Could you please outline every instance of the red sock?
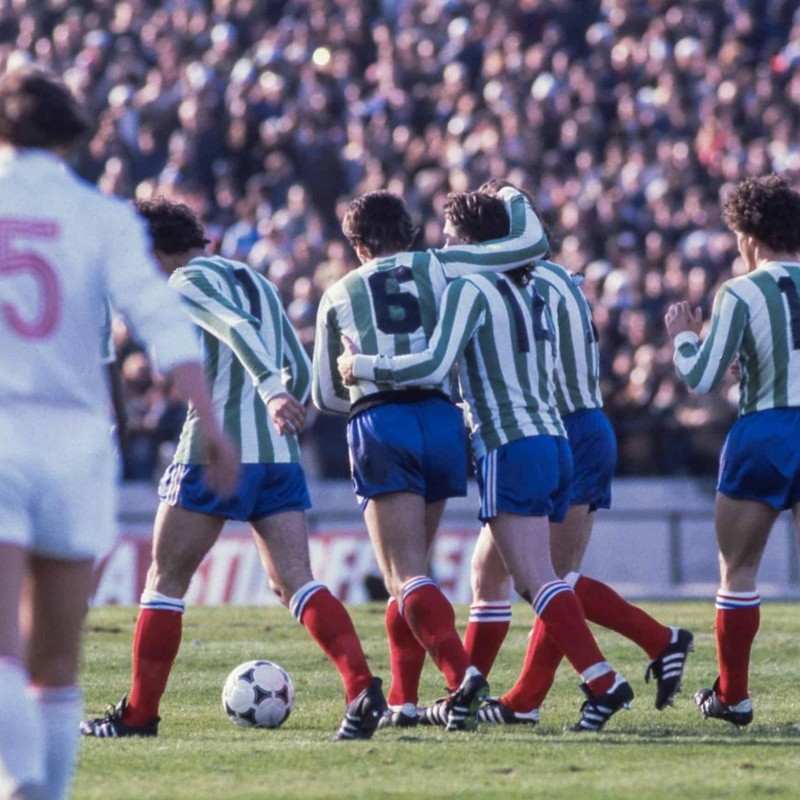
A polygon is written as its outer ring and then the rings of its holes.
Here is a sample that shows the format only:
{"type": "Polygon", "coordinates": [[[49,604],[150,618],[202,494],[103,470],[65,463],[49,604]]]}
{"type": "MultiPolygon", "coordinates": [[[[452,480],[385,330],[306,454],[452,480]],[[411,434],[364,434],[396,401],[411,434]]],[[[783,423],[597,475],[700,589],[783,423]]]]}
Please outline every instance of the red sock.
{"type": "Polygon", "coordinates": [[[449,690],[454,691],[462,681],[469,665],[469,661],[455,626],[455,614],[452,606],[435,583],[424,575],[406,581],[401,594],[401,613],[419,642],[423,646],[445,678],[449,690]]]}
{"type": "Polygon", "coordinates": [[[488,676],[509,630],[511,618],[511,604],[507,601],[488,601],[471,604],[470,608],[469,619],[464,638],[464,645],[470,664],[478,668],[484,676],[488,676]]]}
{"type": "Polygon", "coordinates": [[[751,648],[759,627],[760,619],[760,595],[756,592],[736,592],[724,591],[719,589],[716,599],[716,634],[719,671],[719,682],[716,690],[720,700],[727,705],[735,705],[748,698],[748,677],[751,648]]]}
{"type": "Polygon", "coordinates": [[[604,658],[587,625],[582,607],[575,593],[568,584],[562,581],[554,581],[542,586],[534,599],[534,609],[544,625],[546,632],[562,651],[573,667],[581,676],[593,694],[597,695],[605,693],[614,684],[615,674],[604,658]]]}
{"type": "Polygon", "coordinates": [[[296,619],[302,623],[337,669],[343,682],[348,704],[369,685],[373,677],[366,660],[360,641],[350,617],[342,603],[322,584],[314,582],[302,587],[290,601],[290,607],[296,619]]]}
{"type": "Polygon", "coordinates": [[[553,683],[559,665],[563,657],[562,651],[548,635],[541,620],[537,617],[534,624],[522,669],[514,685],[501,700],[503,704],[516,711],[524,713],[540,708],[553,683]]]}
{"type": "Polygon", "coordinates": [[[417,704],[419,697],[419,683],[426,655],[425,649],[418,641],[408,624],[401,615],[396,600],[392,597],[387,604],[385,622],[389,647],[392,682],[387,698],[388,705],[399,706],[406,702],[417,704]]]}
{"type": "MultiPolygon", "coordinates": [[[[132,681],[127,708],[123,721],[132,726],[144,725],[158,715],[160,700],[165,690],[172,667],[180,646],[182,631],[182,611],[148,607],[142,607],[136,623],[133,647],[132,664],[133,668],[132,681]]],[[[182,607],[182,601],[174,601],[182,607]]]]}
{"type": "Polygon", "coordinates": [[[576,594],[584,610],[586,619],[621,634],[641,647],[651,659],[656,659],[670,643],[672,634],[671,629],[659,623],[642,610],[628,602],[607,585],[584,575],[579,575],[573,586],[576,594]]]}

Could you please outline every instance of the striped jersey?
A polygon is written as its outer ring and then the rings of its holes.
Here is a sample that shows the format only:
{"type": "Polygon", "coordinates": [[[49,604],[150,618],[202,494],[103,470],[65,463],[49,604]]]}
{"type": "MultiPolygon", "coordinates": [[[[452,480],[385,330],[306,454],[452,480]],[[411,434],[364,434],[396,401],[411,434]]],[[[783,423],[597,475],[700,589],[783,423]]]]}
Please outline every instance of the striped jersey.
{"type": "Polygon", "coordinates": [[[389,382],[406,386],[436,385],[447,375],[454,363],[458,363],[461,393],[468,405],[474,454],[478,458],[506,443],[528,436],[543,435],[567,436],[557,409],[557,395],[554,377],[555,331],[550,311],[533,284],[520,289],[506,275],[484,274],[465,277],[453,282],[444,292],[440,317],[427,350],[408,355],[370,357],[363,354],[355,357],[354,372],[356,378],[389,382]]]}
{"type": "Polygon", "coordinates": [[[725,282],[715,298],[710,330],[702,345],[694,332],[684,332],[675,337],[674,363],[682,380],[694,391],[704,393],[718,385],[737,353],[741,370],[739,411],[740,415],[773,408],[800,407],[800,262],[766,262],[752,272],[725,282]]]}
{"type": "Polygon", "coordinates": [[[600,358],[597,337],[590,306],[579,286],[564,267],[546,260],[537,260],[533,274],[533,284],[548,305],[556,327],[557,353],[555,368],[556,393],[558,409],[562,417],[580,410],[602,408],[603,403],[600,392],[599,373],[600,358]]]}
{"type": "MultiPolygon", "coordinates": [[[[211,385],[213,404],[221,425],[240,451],[243,464],[259,464],[299,462],[299,449],[296,435],[281,435],[270,419],[264,399],[287,391],[303,403],[307,399],[310,382],[310,362],[283,308],[276,288],[260,274],[244,264],[219,257],[195,258],[170,276],[169,285],[181,294],[191,318],[199,327],[205,369],[211,385]]],[[[174,459],[175,463],[192,464],[203,462],[200,432],[194,409],[190,407],[174,459]]]]}
{"type": "MultiPolygon", "coordinates": [[[[314,356],[313,400],[320,410],[347,414],[352,403],[366,396],[393,388],[389,383],[370,380],[348,388],[343,385],[336,364],[337,357],[342,352],[341,335],[345,334],[366,354],[402,355],[424,351],[436,325],[440,301],[449,280],[472,273],[501,271],[527,263],[546,252],[549,245],[540,221],[524,196],[513,188],[505,187],[499,195],[506,203],[510,221],[509,235],[503,238],[478,244],[427,250],[423,252],[402,252],[390,257],[374,259],[341,279],[324,293],[318,312],[314,356]]],[[[449,378],[444,376],[425,385],[449,393],[449,378]]]]}

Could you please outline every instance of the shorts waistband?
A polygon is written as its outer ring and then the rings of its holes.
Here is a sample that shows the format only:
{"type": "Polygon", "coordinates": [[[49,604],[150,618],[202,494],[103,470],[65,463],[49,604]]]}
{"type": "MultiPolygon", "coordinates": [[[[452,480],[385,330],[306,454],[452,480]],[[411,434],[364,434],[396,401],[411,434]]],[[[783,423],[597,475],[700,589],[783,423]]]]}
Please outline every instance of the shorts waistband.
{"type": "Polygon", "coordinates": [[[369,409],[388,404],[409,404],[432,399],[440,399],[452,404],[451,400],[444,392],[433,389],[413,389],[407,389],[383,391],[370,394],[358,399],[351,407],[349,416],[351,420],[357,415],[369,409]]]}

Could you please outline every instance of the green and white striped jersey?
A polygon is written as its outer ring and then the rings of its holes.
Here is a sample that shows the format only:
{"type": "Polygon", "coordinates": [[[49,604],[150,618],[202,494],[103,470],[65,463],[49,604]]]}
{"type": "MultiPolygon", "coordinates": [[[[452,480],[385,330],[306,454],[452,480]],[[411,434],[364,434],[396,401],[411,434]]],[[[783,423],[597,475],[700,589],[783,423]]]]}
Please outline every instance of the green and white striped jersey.
{"type": "Polygon", "coordinates": [[[599,379],[599,349],[590,306],[582,291],[564,267],[546,260],[537,260],[533,274],[534,285],[547,303],[556,325],[557,345],[557,355],[555,367],[556,393],[558,408],[562,417],[580,410],[602,408],[599,379]]]}
{"type": "MultiPolygon", "coordinates": [[[[238,447],[244,464],[259,464],[299,462],[299,448],[296,435],[281,435],[270,420],[265,404],[271,397],[287,391],[303,403],[307,398],[311,379],[310,362],[282,306],[277,290],[268,280],[244,264],[219,257],[197,257],[170,276],[169,285],[181,294],[192,320],[199,326],[205,369],[211,385],[214,408],[226,433],[238,447]]],[[[204,463],[196,413],[191,405],[174,460],[186,464],[204,463]]]]}
{"type": "MultiPolygon", "coordinates": [[[[313,401],[321,410],[347,414],[354,402],[368,395],[392,389],[390,385],[379,381],[362,382],[352,387],[344,387],[335,362],[342,351],[341,335],[345,334],[366,354],[400,355],[424,351],[436,325],[440,300],[449,280],[471,273],[503,271],[524,264],[545,253],[549,245],[540,221],[523,195],[508,186],[499,192],[509,212],[510,230],[507,237],[474,245],[463,245],[420,252],[405,252],[371,261],[341,279],[324,293],[318,312],[314,356],[313,401]]],[[[426,385],[449,393],[448,375],[426,385]]]]}
{"type": "Polygon", "coordinates": [[[543,435],[567,436],[558,412],[554,377],[555,332],[548,306],[532,284],[520,289],[506,275],[485,274],[465,277],[450,283],[443,296],[441,314],[427,350],[420,353],[390,357],[358,355],[354,360],[354,373],[357,378],[408,386],[426,386],[439,384],[457,362],[461,392],[468,405],[474,454],[478,458],[506,443],[528,436],[543,435]]]}
{"type": "Polygon", "coordinates": [[[800,407],[800,263],[766,262],[751,273],[726,281],[716,295],[709,334],[701,344],[694,332],[684,332],[675,337],[674,362],[680,377],[694,392],[705,393],[717,386],[737,353],[741,369],[739,413],[743,415],[762,410],[785,407],[800,407]]]}

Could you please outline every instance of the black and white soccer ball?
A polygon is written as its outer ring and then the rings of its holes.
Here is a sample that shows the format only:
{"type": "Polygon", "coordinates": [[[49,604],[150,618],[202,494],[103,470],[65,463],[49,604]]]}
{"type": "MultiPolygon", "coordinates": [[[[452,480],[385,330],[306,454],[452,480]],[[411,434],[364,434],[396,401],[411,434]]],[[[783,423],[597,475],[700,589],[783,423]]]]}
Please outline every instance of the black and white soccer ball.
{"type": "Polygon", "coordinates": [[[222,706],[231,721],[238,726],[256,728],[277,728],[288,718],[293,706],[295,695],[294,684],[288,673],[276,664],[265,660],[254,660],[240,664],[231,671],[223,685],[222,694],[222,706]]]}

